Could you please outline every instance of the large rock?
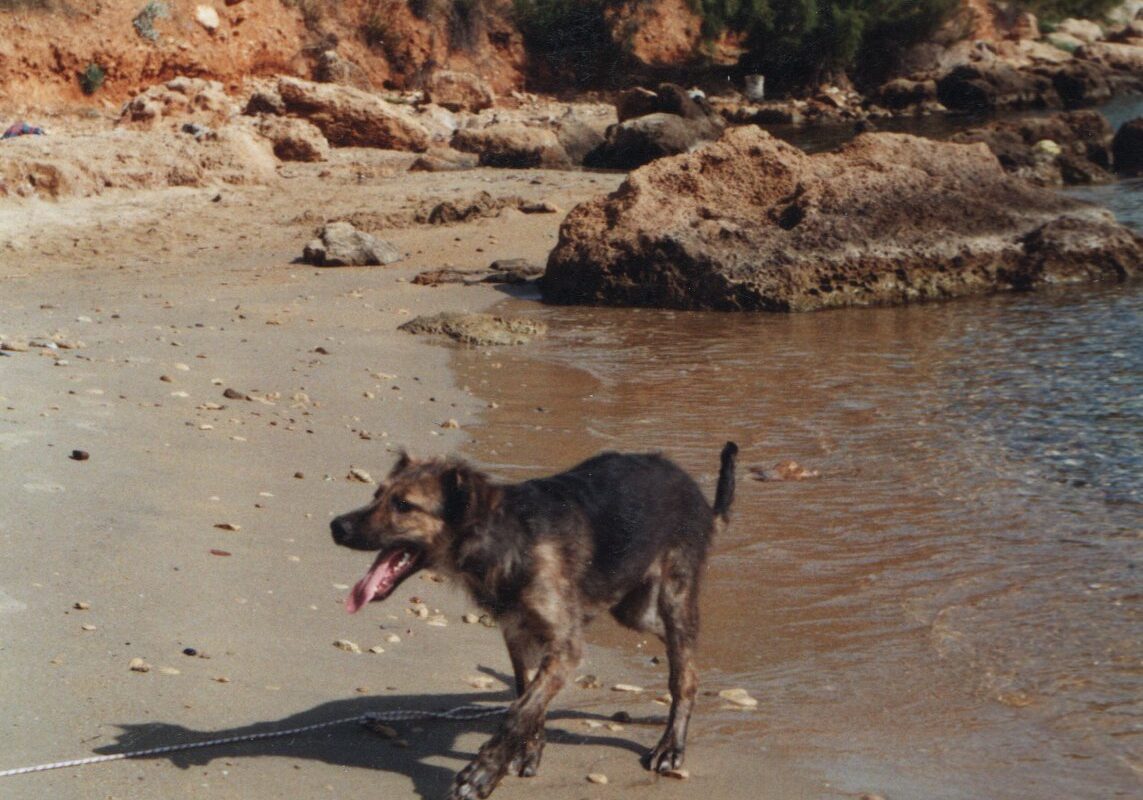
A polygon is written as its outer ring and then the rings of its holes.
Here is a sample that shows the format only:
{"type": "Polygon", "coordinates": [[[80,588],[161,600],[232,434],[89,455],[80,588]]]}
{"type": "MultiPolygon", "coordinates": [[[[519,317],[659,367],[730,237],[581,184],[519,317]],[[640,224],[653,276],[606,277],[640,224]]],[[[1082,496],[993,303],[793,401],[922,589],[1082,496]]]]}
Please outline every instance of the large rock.
{"type": "Polygon", "coordinates": [[[1059,283],[1122,279],[1137,273],[1143,260],[1143,237],[1116,223],[1110,213],[1005,175],[995,156],[982,144],[960,145],[889,133],[864,134],[838,151],[811,156],[757,128],[743,126],[693,154],[661,160],[635,171],[613,195],[575,207],[565,221],[540,286],[547,302],[650,306],[695,309],[788,311],[912,302],[1059,283]]]}
{"type": "Polygon", "coordinates": [[[599,168],[632,169],[663,157],[688,152],[703,143],[717,139],[722,133],[723,127],[711,118],[693,119],[667,113],[653,113],[615,124],[608,129],[605,141],[589,153],[584,160],[585,166],[599,168]]]}
{"type": "Polygon", "coordinates": [[[968,64],[956,67],[937,81],[938,100],[950,110],[980,113],[1003,109],[1057,107],[1062,104],[1050,77],[1033,72],[1022,71],[1004,63],[968,64]]]}
{"type": "Polygon", "coordinates": [[[302,262],[324,267],[380,265],[392,263],[401,259],[401,252],[390,243],[376,239],[372,235],[358,230],[349,222],[339,221],[324,225],[317,237],[304,247],[302,262]]]}
{"type": "Polygon", "coordinates": [[[495,100],[495,95],[490,86],[478,76],[471,73],[448,70],[437,70],[430,75],[424,88],[426,101],[434,103],[454,112],[466,111],[475,113],[491,107],[495,100]]]}
{"type": "Polygon", "coordinates": [[[264,116],[257,121],[256,129],[272,143],[275,156],[284,161],[316,162],[328,160],[330,147],[328,142],[317,127],[306,120],[286,117],[264,116]]]}
{"type": "Polygon", "coordinates": [[[478,154],[480,166],[511,168],[566,168],[572,164],[556,133],[552,129],[516,122],[496,122],[482,128],[467,128],[456,131],[452,139],[452,147],[460,151],[478,154]]]}
{"type": "Polygon", "coordinates": [[[1117,132],[1112,143],[1113,159],[1115,171],[1125,177],[1143,175],[1143,116],[1124,123],[1117,132]]]}
{"type": "Polygon", "coordinates": [[[334,84],[320,84],[283,76],[278,83],[278,93],[288,113],[307,119],[320,129],[330,144],[336,147],[353,146],[424,152],[430,144],[430,134],[407,107],[388,102],[375,95],[352,87],[334,84]]]}

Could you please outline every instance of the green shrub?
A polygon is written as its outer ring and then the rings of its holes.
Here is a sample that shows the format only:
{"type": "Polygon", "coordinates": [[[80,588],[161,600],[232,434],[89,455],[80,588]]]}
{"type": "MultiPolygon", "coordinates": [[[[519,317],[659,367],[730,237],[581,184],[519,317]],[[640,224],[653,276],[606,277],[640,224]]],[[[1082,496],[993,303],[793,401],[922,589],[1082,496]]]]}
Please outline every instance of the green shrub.
{"type": "Polygon", "coordinates": [[[99,65],[95,63],[90,63],[83,72],[79,73],[79,80],[82,91],[89,96],[95,94],[102,86],[106,77],[104,69],[99,65]]]}
{"type": "Polygon", "coordinates": [[[608,3],[604,0],[515,0],[514,6],[516,23],[522,34],[530,54],[541,58],[552,69],[559,81],[569,81],[575,85],[582,86],[617,80],[616,70],[623,60],[623,52],[613,42],[603,14],[608,3]]]}

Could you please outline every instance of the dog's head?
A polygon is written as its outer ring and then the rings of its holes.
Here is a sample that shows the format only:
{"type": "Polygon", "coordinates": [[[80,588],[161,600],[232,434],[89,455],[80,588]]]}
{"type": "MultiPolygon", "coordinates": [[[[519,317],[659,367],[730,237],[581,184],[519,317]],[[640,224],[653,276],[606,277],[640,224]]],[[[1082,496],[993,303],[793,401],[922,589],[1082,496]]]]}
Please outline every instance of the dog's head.
{"type": "Polygon", "coordinates": [[[379,552],[368,572],[354,587],[346,601],[346,609],[352,614],[371,601],[385,599],[409,576],[426,567],[450,568],[454,544],[463,533],[466,523],[488,492],[488,478],[461,462],[435,459],[422,461],[403,454],[376,492],[370,504],[335,518],[330,525],[335,543],[355,549],[379,552]]]}

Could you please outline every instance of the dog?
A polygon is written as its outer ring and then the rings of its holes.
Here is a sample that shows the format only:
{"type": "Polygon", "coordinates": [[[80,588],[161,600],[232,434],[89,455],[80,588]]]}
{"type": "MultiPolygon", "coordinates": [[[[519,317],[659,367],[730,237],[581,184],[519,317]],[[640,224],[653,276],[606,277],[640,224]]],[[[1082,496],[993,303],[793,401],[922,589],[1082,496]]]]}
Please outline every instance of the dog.
{"type": "Polygon", "coordinates": [[[345,602],[349,613],[390,596],[402,582],[420,569],[431,568],[464,585],[476,603],[492,615],[503,632],[514,675],[516,696],[498,730],[454,780],[449,799],[487,798],[508,771],[525,778],[536,774],[542,756],[546,710],[582,658],[584,626],[605,609],[626,627],[655,634],[666,644],[672,702],[665,733],[643,761],[648,769],[663,773],[682,766],[687,729],[697,690],[693,659],[699,628],[698,599],[701,574],[713,535],[727,525],[735,487],[736,444],[729,442],[723,447],[714,502],[709,504],[692,477],[661,455],[602,453],[561,474],[514,484],[497,483],[461,460],[416,460],[403,453],[368,505],[333,519],[330,530],[337,545],[379,552],[365,576],[354,586],[345,602]]]}

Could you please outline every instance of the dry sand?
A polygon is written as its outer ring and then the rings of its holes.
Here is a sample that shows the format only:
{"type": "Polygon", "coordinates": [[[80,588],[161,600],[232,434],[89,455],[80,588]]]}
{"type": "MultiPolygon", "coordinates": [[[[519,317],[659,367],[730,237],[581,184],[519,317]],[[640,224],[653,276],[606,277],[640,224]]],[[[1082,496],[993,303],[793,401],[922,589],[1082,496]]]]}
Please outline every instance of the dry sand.
{"type": "MultiPolygon", "coordinates": [[[[330,516],[367,501],[371,487],[346,479],[351,467],[381,476],[400,445],[424,455],[463,449],[484,403],[452,380],[448,348],[395,330],[412,315],[446,309],[484,310],[504,295],[490,286],[425,288],[408,282],[418,271],[442,266],[485,267],[494,259],[524,257],[541,264],[554,243],[561,214],[524,215],[514,211],[452,227],[399,223],[428,198],[469,197],[479,191],[551,201],[563,209],[618,184],[621,176],[533,171],[409,174],[395,155],[339,151],[331,165],[288,165],[271,185],[113,193],[58,202],[0,200],[0,339],[59,339],[77,349],[33,348],[0,356],[0,548],[0,769],[325,721],[373,710],[452,707],[469,701],[506,701],[508,660],[497,631],[461,620],[472,604],[449,585],[413,578],[389,600],[350,617],[340,604],[369,557],[333,546],[326,531],[330,516]],[[320,222],[356,213],[358,221],[411,255],[391,267],[322,269],[291,263],[320,222]],[[448,622],[438,627],[408,612],[414,595],[448,622]],[[350,640],[367,652],[344,652],[333,641],[350,640]],[[131,671],[133,658],[147,662],[149,672],[131,671]],[[223,397],[229,387],[252,399],[223,397]]],[[[8,798],[179,798],[440,797],[492,728],[491,723],[397,723],[398,744],[349,725],[292,737],[0,779],[0,796],[8,798]]],[[[660,724],[601,725],[617,710],[659,722],[666,708],[651,699],[666,690],[664,667],[634,668],[631,655],[593,646],[580,672],[597,674],[604,689],[568,688],[553,705],[546,756],[538,778],[504,780],[497,798],[708,797],[817,797],[831,794],[815,777],[792,774],[789,758],[703,724],[700,704],[689,755],[690,780],[660,779],[640,769],[637,756],[659,737],[660,724]],[[616,683],[645,684],[641,695],[608,691],[616,683]],[[607,785],[588,783],[588,773],[606,773],[607,785]]]]}

